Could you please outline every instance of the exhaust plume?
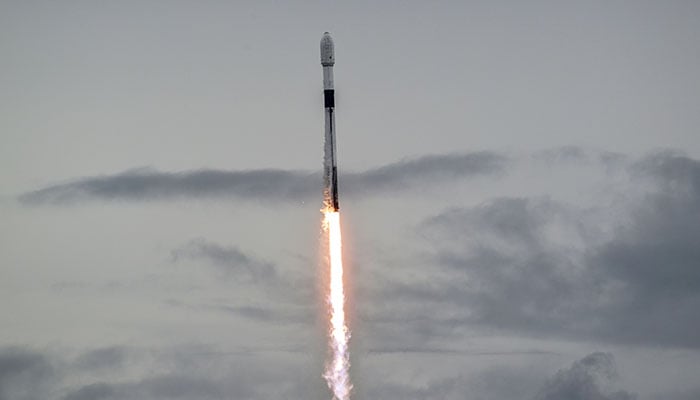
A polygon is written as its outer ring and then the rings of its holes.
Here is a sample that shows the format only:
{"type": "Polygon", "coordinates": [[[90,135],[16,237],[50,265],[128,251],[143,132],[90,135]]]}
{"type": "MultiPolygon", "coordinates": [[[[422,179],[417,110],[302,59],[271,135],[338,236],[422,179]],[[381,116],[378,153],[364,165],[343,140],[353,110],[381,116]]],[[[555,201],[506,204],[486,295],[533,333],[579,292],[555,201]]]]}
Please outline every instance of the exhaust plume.
{"type": "Polygon", "coordinates": [[[342,256],[342,244],[339,212],[327,208],[324,212],[323,228],[328,240],[328,261],[330,280],[327,302],[330,308],[329,341],[330,358],[327,362],[324,377],[336,400],[349,400],[352,387],[349,374],[349,346],[350,332],[346,323],[344,307],[345,303],[342,256]]]}

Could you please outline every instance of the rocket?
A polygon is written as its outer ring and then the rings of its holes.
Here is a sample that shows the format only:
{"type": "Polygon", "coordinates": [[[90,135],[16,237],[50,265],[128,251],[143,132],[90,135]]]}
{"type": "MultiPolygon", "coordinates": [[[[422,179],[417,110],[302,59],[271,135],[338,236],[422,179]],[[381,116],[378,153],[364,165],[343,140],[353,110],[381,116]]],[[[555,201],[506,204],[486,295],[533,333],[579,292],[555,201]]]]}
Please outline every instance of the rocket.
{"type": "Polygon", "coordinates": [[[334,43],[329,33],[325,31],[320,43],[321,64],[323,68],[324,103],[325,117],[324,171],[324,206],[331,211],[339,211],[339,206],[338,193],[336,135],[335,116],[333,67],[335,62],[334,49],[334,43]]]}

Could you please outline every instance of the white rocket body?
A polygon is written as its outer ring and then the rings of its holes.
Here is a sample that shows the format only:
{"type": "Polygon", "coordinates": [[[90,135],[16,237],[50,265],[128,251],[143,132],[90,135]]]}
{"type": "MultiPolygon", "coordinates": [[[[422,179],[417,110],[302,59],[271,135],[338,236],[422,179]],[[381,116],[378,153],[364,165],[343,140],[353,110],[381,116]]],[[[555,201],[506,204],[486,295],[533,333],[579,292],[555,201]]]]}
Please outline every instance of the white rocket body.
{"type": "Polygon", "coordinates": [[[329,33],[325,32],[320,42],[321,58],[321,63],[323,67],[324,100],[325,120],[324,172],[324,198],[325,206],[334,211],[339,210],[337,169],[337,160],[336,156],[337,152],[336,139],[335,114],[334,91],[333,68],[335,60],[334,51],[334,43],[329,33]]]}

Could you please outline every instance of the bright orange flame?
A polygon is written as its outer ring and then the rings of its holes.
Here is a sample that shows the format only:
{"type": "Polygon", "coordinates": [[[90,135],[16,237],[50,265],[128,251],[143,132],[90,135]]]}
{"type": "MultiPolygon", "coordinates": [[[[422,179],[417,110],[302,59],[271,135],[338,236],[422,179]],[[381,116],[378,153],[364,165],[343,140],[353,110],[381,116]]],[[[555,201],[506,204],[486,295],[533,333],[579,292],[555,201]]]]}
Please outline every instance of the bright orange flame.
{"type": "Polygon", "coordinates": [[[346,325],[344,307],[345,299],[343,279],[342,246],[339,212],[324,209],[324,219],[323,226],[328,236],[330,276],[330,285],[328,299],[330,307],[330,330],[329,334],[330,346],[332,354],[325,371],[324,376],[336,400],[349,400],[352,387],[349,375],[349,351],[348,347],[350,336],[350,332],[346,325]]]}

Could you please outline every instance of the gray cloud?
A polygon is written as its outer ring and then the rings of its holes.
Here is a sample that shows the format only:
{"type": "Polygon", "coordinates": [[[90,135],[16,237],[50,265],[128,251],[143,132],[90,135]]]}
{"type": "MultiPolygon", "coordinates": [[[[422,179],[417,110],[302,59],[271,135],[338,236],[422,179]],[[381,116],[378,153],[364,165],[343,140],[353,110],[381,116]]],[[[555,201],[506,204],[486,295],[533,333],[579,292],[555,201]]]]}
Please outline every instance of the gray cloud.
{"type": "Polygon", "coordinates": [[[245,253],[236,247],[232,246],[222,246],[201,238],[193,240],[171,252],[172,260],[176,262],[184,258],[195,259],[204,259],[217,267],[226,277],[251,282],[272,281],[277,279],[277,270],[273,264],[256,258],[245,253]]]}
{"type": "Polygon", "coordinates": [[[463,335],[465,329],[494,329],[509,334],[669,346],[700,347],[700,341],[694,333],[700,330],[700,192],[700,162],[664,152],[643,158],[630,166],[631,174],[642,180],[638,184],[652,183],[646,195],[631,199],[625,206],[625,216],[618,221],[603,220],[588,209],[581,209],[546,198],[497,198],[474,207],[450,209],[426,220],[418,229],[428,248],[428,254],[419,254],[420,276],[429,275],[430,281],[393,276],[375,276],[363,293],[375,306],[362,310],[362,318],[378,334],[373,339],[382,343],[382,332],[388,340],[401,332],[410,332],[400,336],[406,343],[389,342],[401,346],[418,346],[428,340],[463,335]],[[599,236],[600,224],[611,226],[613,234],[608,237],[599,236]]]}
{"type": "Polygon", "coordinates": [[[147,168],[126,171],[119,174],[84,178],[67,183],[54,185],[21,195],[18,199],[25,204],[67,204],[89,199],[98,200],[118,200],[125,201],[148,200],[161,200],[177,198],[200,198],[235,197],[246,199],[266,200],[275,202],[306,198],[313,190],[318,188],[320,180],[318,175],[297,171],[275,170],[230,171],[212,170],[203,170],[175,173],[163,172],[147,168]]]}
{"type": "Polygon", "coordinates": [[[367,349],[367,353],[380,354],[400,354],[419,353],[428,354],[451,355],[488,356],[501,356],[524,355],[558,355],[554,352],[541,350],[504,351],[484,351],[464,350],[448,349],[436,347],[431,348],[429,347],[410,347],[401,348],[395,347],[393,348],[371,348],[367,349]]]}
{"type": "MultiPolygon", "coordinates": [[[[150,350],[160,355],[154,364],[146,364],[147,370],[135,376],[124,377],[119,375],[77,386],[66,386],[59,390],[64,393],[60,400],[151,400],[184,399],[219,400],[230,399],[307,398],[315,391],[309,388],[309,379],[313,376],[298,367],[298,361],[291,362],[284,358],[271,359],[269,350],[260,354],[253,352],[200,352],[186,356],[178,353],[186,351],[186,347],[174,349],[175,353],[166,357],[158,351],[150,350]],[[179,360],[184,357],[188,360],[179,360]]],[[[282,351],[288,355],[290,351],[282,351]]]]}
{"type": "Polygon", "coordinates": [[[376,383],[369,388],[367,397],[386,399],[435,399],[456,400],[460,399],[489,400],[521,400],[525,399],[540,400],[636,400],[636,395],[615,387],[619,378],[613,354],[597,352],[576,361],[568,368],[557,371],[554,375],[548,378],[545,371],[539,368],[516,368],[504,366],[492,367],[473,375],[467,376],[462,375],[430,382],[420,387],[413,387],[409,384],[376,383]]]}
{"type": "Polygon", "coordinates": [[[551,163],[562,162],[588,162],[590,158],[590,152],[578,146],[563,146],[557,148],[544,150],[537,152],[533,155],[533,158],[551,163]]]}
{"type": "Polygon", "coordinates": [[[563,146],[535,152],[532,156],[534,160],[544,162],[551,165],[572,164],[570,165],[583,164],[600,164],[608,168],[618,167],[623,166],[628,157],[623,154],[619,153],[576,146],[563,146]]]}
{"type": "MultiPolygon", "coordinates": [[[[236,198],[276,203],[312,199],[320,193],[321,178],[319,173],[273,169],[238,171],[204,170],[177,172],[163,172],[147,168],[124,171],[119,174],[81,178],[70,182],[53,185],[19,195],[20,202],[27,205],[50,204],[68,204],[86,200],[104,200],[127,201],[161,200],[181,198],[236,198]]],[[[501,173],[505,170],[506,160],[504,156],[490,152],[478,152],[458,155],[435,155],[406,160],[358,173],[342,173],[343,192],[348,195],[373,193],[379,191],[407,189],[435,181],[501,173]]]]}
{"type": "Polygon", "coordinates": [[[62,399],[65,400],[98,400],[114,398],[117,393],[113,385],[102,382],[87,385],[66,394],[62,399]]]}
{"type": "Polygon", "coordinates": [[[360,193],[364,194],[388,190],[406,189],[435,182],[458,179],[475,176],[500,174],[505,172],[508,159],[504,156],[493,152],[474,152],[476,153],[460,154],[434,155],[400,161],[360,173],[354,173],[346,174],[342,177],[343,191],[352,194],[360,193]]]}
{"type": "Polygon", "coordinates": [[[635,163],[631,167],[632,173],[636,175],[650,177],[656,179],[657,184],[661,185],[664,189],[673,191],[678,194],[685,194],[691,196],[700,196],[700,161],[688,157],[678,152],[668,150],[655,153],[644,158],[635,163]]]}
{"type": "Polygon", "coordinates": [[[117,368],[122,367],[128,355],[127,351],[124,347],[118,346],[111,346],[109,347],[100,348],[88,351],[82,354],[75,360],[74,365],[78,368],[88,370],[93,370],[117,368]]]}
{"type": "Polygon", "coordinates": [[[700,330],[700,207],[700,161],[666,152],[647,157],[632,166],[633,174],[652,179],[658,189],[646,196],[637,204],[631,205],[632,222],[618,228],[614,238],[607,243],[589,252],[587,261],[599,280],[608,279],[610,285],[618,288],[611,308],[600,311],[607,327],[618,332],[628,341],[641,341],[668,342],[695,347],[700,346],[700,342],[694,332],[700,330]]]}
{"type": "Polygon", "coordinates": [[[618,377],[613,354],[600,352],[591,354],[573,363],[570,368],[558,371],[543,387],[533,400],[635,400],[637,396],[626,391],[610,389],[611,385],[618,377]]]}
{"type": "Polygon", "coordinates": [[[233,282],[251,287],[255,287],[260,294],[259,304],[234,304],[223,302],[188,304],[175,299],[167,302],[169,306],[190,308],[204,311],[221,312],[256,321],[267,323],[307,324],[313,322],[315,309],[312,302],[315,297],[312,276],[306,271],[295,271],[291,273],[283,273],[273,264],[246,253],[234,246],[226,246],[200,238],[192,240],[171,252],[172,260],[176,262],[187,260],[196,261],[200,260],[215,267],[219,275],[233,282]]]}
{"type": "MultiPolygon", "coordinates": [[[[223,384],[210,379],[183,375],[172,374],[172,375],[159,376],[146,379],[134,384],[119,385],[120,397],[127,399],[139,399],[143,398],[154,399],[188,399],[192,398],[207,399],[224,399],[227,397],[223,384]]],[[[240,387],[235,392],[236,395],[241,397],[250,396],[247,392],[248,388],[240,387]]]]}
{"type": "Polygon", "coordinates": [[[697,400],[700,396],[700,388],[695,388],[697,389],[684,391],[667,393],[658,394],[652,398],[659,400],[665,400],[669,399],[676,400],[697,400]]]}
{"type": "Polygon", "coordinates": [[[218,305],[205,305],[204,308],[222,311],[243,317],[264,322],[271,322],[276,324],[285,323],[293,323],[310,324],[315,320],[314,310],[308,308],[288,309],[279,309],[282,307],[269,308],[254,306],[240,306],[218,305]]]}
{"type": "MultiPolygon", "coordinates": [[[[0,400],[40,400],[51,398],[66,400],[147,400],[188,399],[217,400],[222,399],[315,398],[323,394],[323,386],[317,372],[298,368],[300,360],[286,357],[270,359],[271,354],[298,354],[300,349],[220,351],[209,346],[195,345],[183,345],[170,348],[151,348],[109,347],[83,352],[76,360],[96,359],[99,366],[114,358],[112,352],[140,355],[131,359],[130,365],[138,368],[129,370],[114,370],[98,379],[83,368],[66,368],[58,375],[53,365],[68,365],[66,358],[58,353],[41,353],[15,347],[0,349],[0,400]]],[[[588,355],[551,375],[545,364],[534,363],[527,368],[504,365],[494,365],[472,374],[431,380],[424,384],[387,380],[384,374],[364,371],[363,375],[373,377],[365,380],[356,396],[391,400],[436,398],[448,400],[468,399],[481,400],[635,400],[637,395],[617,387],[619,378],[613,354],[599,352],[588,355]]],[[[682,400],[694,398],[697,391],[692,389],[651,398],[682,400]]]]}
{"type": "MultiPolygon", "coordinates": [[[[168,306],[192,309],[200,311],[219,312],[233,315],[239,317],[265,323],[271,323],[276,325],[285,324],[308,324],[313,322],[315,318],[314,311],[311,307],[292,307],[288,304],[279,304],[264,306],[236,305],[216,303],[210,303],[190,304],[177,300],[171,299],[165,302],[168,306]]],[[[268,298],[267,300],[277,300],[268,298]]],[[[277,297],[275,295],[270,297],[277,297]]]]}
{"type": "Polygon", "coordinates": [[[48,358],[43,354],[22,348],[18,347],[6,347],[0,349],[0,400],[14,400],[18,399],[35,400],[46,398],[46,385],[54,376],[55,372],[48,358]]]}
{"type": "Polygon", "coordinates": [[[471,377],[461,376],[432,381],[422,387],[413,387],[412,385],[383,382],[377,382],[368,389],[366,397],[387,400],[418,400],[431,399],[454,400],[470,399],[477,400],[522,400],[527,398],[526,394],[534,392],[541,380],[537,373],[504,367],[491,369],[471,377]]]}
{"type": "Polygon", "coordinates": [[[404,281],[400,278],[380,277],[375,279],[380,282],[367,291],[373,305],[363,317],[375,334],[372,340],[383,343],[382,332],[387,337],[386,342],[398,346],[395,337],[408,341],[401,346],[421,346],[426,341],[438,338],[445,340],[463,335],[463,328],[486,327],[512,331],[542,334],[563,334],[562,319],[570,316],[570,305],[582,284],[580,274],[569,272],[570,262],[546,242],[543,236],[551,217],[563,212],[558,204],[546,199],[500,198],[469,209],[450,209],[439,215],[426,220],[419,230],[431,247],[430,253],[421,260],[421,273],[431,275],[429,280],[404,281]],[[396,332],[409,332],[399,336],[396,332]]]}
{"type": "Polygon", "coordinates": [[[432,227],[438,227],[440,234],[444,234],[448,237],[467,234],[474,237],[484,244],[493,243],[492,240],[525,246],[529,246],[538,242],[544,225],[558,206],[553,202],[543,199],[534,201],[524,198],[498,198],[469,209],[460,208],[447,210],[436,216],[428,218],[424,223],[424,227],[429,229],[424,233],[428,235],[436,231],[429,232],[432,227]]]}
{"type": "Polygon", "coordinates": [[[247,284],[252,283],[267,291],[266,298],[275,298],[287,303],[297,303],[302,298],[313,298],[313,281],[312,276],[308,270],[296,270],[291,273],[281,272],[275,264],[247,253],[235,246],[226,246],[202,238],[194,239],[170,252],[172,261],[177,263],[186,260],[196,261],[200,260],[215,267],[221,277],[247,284]]]}
{"type": "Polygon", "coordinates": [[[300,351],[286,349],[257,351],[253,349],[237,352],[223,352],[208,346],[196,346],[191,344],[165,348],[110,347],[83,352],[74,360],[87,360],[101,368],[114,358],[114,352],[135,355],[130,359],[129,368],[113,369],[102,375],[70,361],[71,357],[62,352],[38,352],[16,347],[0,348],[0,400],[41,400],[50,399],[73,400],[146,400],[191,399],[214,400],[235,398],[240,399],[297,398],[318,397],[310,387],[314,385],[310,381],[317,382],[316,388],[324,389],[319,374],[309,372],[307,368],[299,368],[306,360],[288,357],[300,351]]]}
{"type": "MultiPolygon", "coordinates": [[[[137,382],[119,383],[113,383],[101,382],[90,384],[68,392],[61,400],[99,400],[108,399],[131,400],[142,399],[147,400],[170,399],[190,399],[195,398],[205,400],[218,400],[228,398],[230,393],[226,393],[224,384],[211,379],[172,374],[147,378],[137,382]]],[[[238,396],[250,396],[249,389],[240,387],[234,393],[238,396]]]]}

